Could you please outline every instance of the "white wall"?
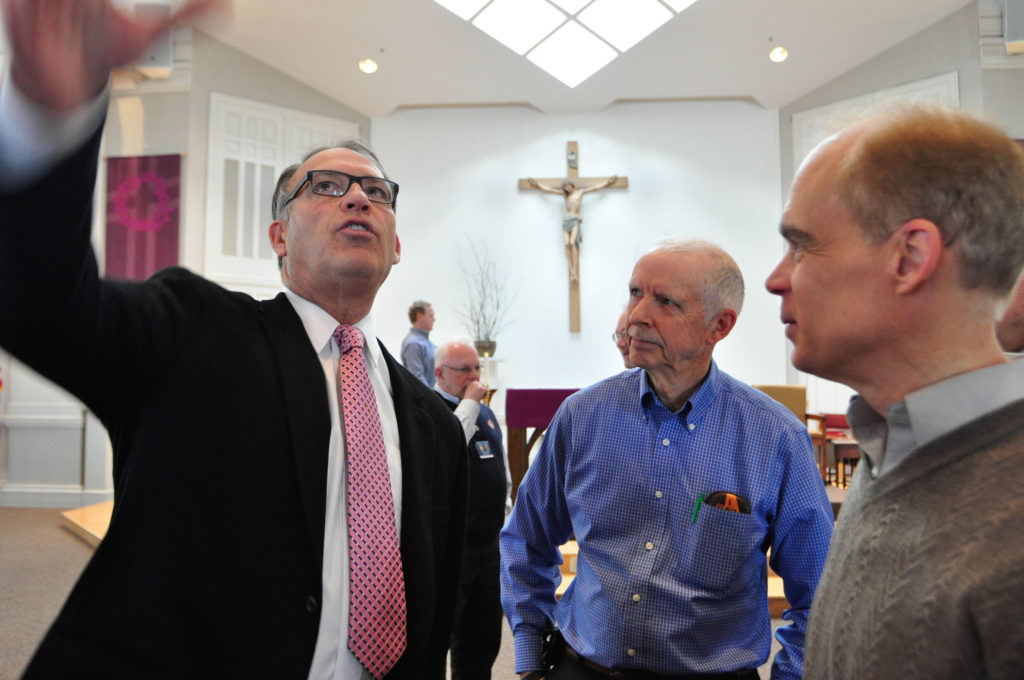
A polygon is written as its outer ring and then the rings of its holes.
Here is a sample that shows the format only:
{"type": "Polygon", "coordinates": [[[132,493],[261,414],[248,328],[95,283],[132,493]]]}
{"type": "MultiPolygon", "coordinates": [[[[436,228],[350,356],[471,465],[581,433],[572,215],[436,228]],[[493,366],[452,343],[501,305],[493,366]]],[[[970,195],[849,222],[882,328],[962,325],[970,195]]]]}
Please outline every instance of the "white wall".
{"type": "MultiPolygon", "coordinates": [[[[667,235],[702,237],[719,243],[737,259],[747,282],[747,302],[735,330],[715,351],[721,368],[748,382],[784,382],[785,351],[777,301],[764,290],[763,281],[783,251],[776,224],[780,213],[777,114],[741,102],[621,103],[599,113],[552,115],[517,107],[403,110],[372,122],[373,143],[389,174],[401,185],[397,218],[403,256],[378,296],[374,316],[377,332],[394,352],[409,328],[405,310],[414,298],[432,301],[438,320],[431,337],[437,341],[453,335],[469,335],[455,313],[463,292],[458,260],[469,256],[469,239],[483,239],[519,286],[510,326],[497,337],[498,387],[583,387],[622,369],[610,335],[627,298],[627,284],[633,264],[655,238],[667,235]],[[581,177],[628,175],[630,188],[605,190],[585,196],[582,210],[584,239],[581,248],[581,334],[569,334],[567,269],[561,233],[562,197],[517,189],[517,178],[564,176],[566,141],[579,141],[581,177]]],[[[500,416],[504,400],[496,399],[500,416]]]]}

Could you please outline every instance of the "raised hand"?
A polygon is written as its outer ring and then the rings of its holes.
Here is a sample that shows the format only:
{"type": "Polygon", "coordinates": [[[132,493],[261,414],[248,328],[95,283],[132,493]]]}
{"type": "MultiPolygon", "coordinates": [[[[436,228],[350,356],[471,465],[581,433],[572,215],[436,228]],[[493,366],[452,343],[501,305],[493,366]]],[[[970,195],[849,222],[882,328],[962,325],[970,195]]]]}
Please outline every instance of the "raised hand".
{"type": "Polygon", "coordinates": [[[488,387],[479,381],[474,381],[468,384],[464,396],[464,398],[479,402],[486,396],[488,387]]]}
{"type": "Polygon", "coordinates": [[[227,7],[229,0],[190,0],[165,20],[154,23],[141,21],[113,6],[109,0],[1,0],[11,51],[11,76],[20,90],[37,104],[55,111],[67,111],[95,97],[105,85],[112,69],[135,61],[160,35],[174,26],[186,23],[217,6],[227,7]]]}

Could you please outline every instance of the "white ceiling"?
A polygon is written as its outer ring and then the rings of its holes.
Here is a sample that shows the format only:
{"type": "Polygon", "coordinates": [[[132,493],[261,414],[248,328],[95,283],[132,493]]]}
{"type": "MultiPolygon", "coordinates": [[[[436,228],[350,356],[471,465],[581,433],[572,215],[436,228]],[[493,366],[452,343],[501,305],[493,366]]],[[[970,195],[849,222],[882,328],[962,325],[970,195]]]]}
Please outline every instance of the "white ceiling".
{"type": "Polygon", "coordinates": [[[780,108],[968,4],[971,0],[700,0],[573,90],[431,0],[242,0],[234,4],[235,21],[208,30],[214,37],[371,117],[383,116],[400,107],[514,104],[529,104],[544,112],[596,111],[615,101],[748,98],[767,108],[780,108]],[[771,45],[783,44],[791,54],[786,62],[776,65],[766,58],[771,45]],[[362,74],[355,65],[363,57],[373,57],[381,66],[375,75],[362,74]]]}

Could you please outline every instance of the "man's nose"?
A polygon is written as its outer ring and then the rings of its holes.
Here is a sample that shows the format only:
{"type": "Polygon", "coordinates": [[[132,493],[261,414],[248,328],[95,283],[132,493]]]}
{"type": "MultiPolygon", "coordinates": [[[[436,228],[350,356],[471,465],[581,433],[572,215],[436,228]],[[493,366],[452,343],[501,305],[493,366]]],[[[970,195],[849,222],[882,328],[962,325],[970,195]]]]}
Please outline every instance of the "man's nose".
{"type": "Polygon", "coordinates": [[[647,306],[645,302],[646,298],[634,298],[635,302],[630,308],[628,318],[627,333],[630,325],[646,325],[648,321],[647,306]]]}
{"type": "Polygon", "coordinates": [[[786,255],[777,265],[774,270],[770,273],[765,282],[765,286],[769,293],[777,295],[782,295],[790,290],[790,273],[791,269],[790,256],[786,255]]]}
{"type": "Polygon", "coordinates": [[[370,201],[359,183],[352,182],[349,187],[348,191],[342,196],[342,208],[346,210],[369,211],[370,207],[370,201]]]}

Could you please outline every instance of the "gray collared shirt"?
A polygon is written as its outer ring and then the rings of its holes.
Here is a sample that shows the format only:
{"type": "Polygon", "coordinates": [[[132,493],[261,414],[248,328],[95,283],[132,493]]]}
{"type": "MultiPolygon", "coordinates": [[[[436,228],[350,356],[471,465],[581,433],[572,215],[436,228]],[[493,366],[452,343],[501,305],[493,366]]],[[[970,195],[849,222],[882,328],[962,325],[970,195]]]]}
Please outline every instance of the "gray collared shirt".
{"type": "Polygon", "coordinates": [[[892,470],[916,449],[990,412],[1024,398],[1024,361],[1011,361],[956,375],[908,394],[903,401],[890,405],[884,418],[858,396],[853,399],[847,411],[848,420],[873,477],[877,477],[892,470]]]}

